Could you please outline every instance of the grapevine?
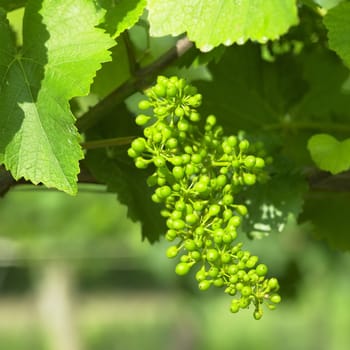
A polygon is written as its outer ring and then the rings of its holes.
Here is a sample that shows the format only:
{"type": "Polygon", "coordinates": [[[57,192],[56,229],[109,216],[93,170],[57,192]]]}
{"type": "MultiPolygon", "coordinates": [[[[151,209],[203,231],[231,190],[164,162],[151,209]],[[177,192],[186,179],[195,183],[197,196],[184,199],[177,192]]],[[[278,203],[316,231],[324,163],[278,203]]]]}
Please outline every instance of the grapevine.
{"type": "Polygon", "coordinates": [[[148,186],[156,187],[151,200],[164,206],[160,214],[166,219],[167,231],[164,237],[173,244],[167,250],[166,257],[180,259],[175,268],[176,275],[185,275],[195,268],[195,277],[199,289],[204,291],[212,287],[223,288],[225,293],[234,297],[229,308],[232,313],[254,306],[253,317],[259,320],[263,314],[262,304],[266,304],[269,309],[274,309],[281,299],[278,293],[279,285],[277,278],[267,278],[268,267],[264,264],[259,262],[259,258],[243,248],[243,244],[239,240],[238,229],[248,212],[247,206],[236,199],[238,193],[257,183],[266,181],[268,176],[265,170],[264,153],[260,144],[252,144],[242,135],[225,136],[223,128],[218,124],[215,115],[209,115],[203,122],[198,111],[202,98],[195,87],[176,77],[167,78],[159,75],[156,84],[145,92],[146,98],[139,103],[139,109],[146,111],[136,117],[136,123],[144,128],[144,137],[139,137],[133,141],[128,151],[129,156],[133,158],[137,168],[142,169],[152,166],[155,172],[147,178],[148,186]]]}

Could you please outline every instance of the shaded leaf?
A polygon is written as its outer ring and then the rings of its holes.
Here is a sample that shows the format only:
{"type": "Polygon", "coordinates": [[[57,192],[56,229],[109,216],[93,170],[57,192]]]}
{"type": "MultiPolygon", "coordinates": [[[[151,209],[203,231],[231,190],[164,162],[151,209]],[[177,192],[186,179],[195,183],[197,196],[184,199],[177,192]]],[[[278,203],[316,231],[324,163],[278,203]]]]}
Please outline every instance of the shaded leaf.
{"type": "Polygon", "coordinates": [[[8,11],[11,11],[21,7],[25,6],[28,0],[0,0],[0,8],[2,8],[8,11]]]}
{"type": "Polygon", "coordinates": [[[100,181],[107,184],[108,191],[117,193],[119,201],[127,206],[128,210],[128,217],[134,221],[140,221],[142,230],[143,239],[147,238],[151,243],[159,239],[159,236],[165,234],[166,229],[164,220],[160,215],[160,207],[151,201],[152,190],[146,185],[147,173],[137,170],[132,161],[128,158],[125,148],[124,153],[119,153],[118,157],[109,157],[107,153],[103,150],[92,150],[88,152],[85,161],[93,175],[100,181]]]}
{"type": "Polygon", "coordinates": [[[305,202],[303,212],[300,218],[300,221],[311,221],[313,227],[312,231],[314,236],[319,239],[323,239],[327,241],[331,247],[340,250],[350,250],[349,216],[349,211],[350,199],[348,193],[318,193],[309,198],[305,202]]]}
{"type": "Polygon", "coordinates": [[[304,195],[308,188],[304,178],[298,173],[292,169],[291,164],[282,163],[275,167],[280,171],[271,177],[271,178],[266,184],[258,184],[250,189],[245,193],[245,197],[249,199],[247,203],[249,210],[249,215],[243,222],[243,230],[249,235],[253,236],[258,233],[262,233],[266,234],[282,232],[290,216],[297,218],[301,212],[304,201],[304,195]],[[282,172],[280,169],[284,169],[282,172]]]}

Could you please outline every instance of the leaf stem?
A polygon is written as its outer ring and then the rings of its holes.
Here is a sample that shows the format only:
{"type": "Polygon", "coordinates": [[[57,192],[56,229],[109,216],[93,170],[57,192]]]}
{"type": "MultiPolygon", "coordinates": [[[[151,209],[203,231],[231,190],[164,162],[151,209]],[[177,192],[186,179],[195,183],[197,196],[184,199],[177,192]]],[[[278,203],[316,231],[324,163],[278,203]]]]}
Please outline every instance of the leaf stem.
{"type": "Polygon", "coordinates": [[[126,48],[128,59],[129,65],[129,69],[131,76],[134,76],[140,68],[139,64],[136,59],[135,52],[132,42],[129,35],[128,31],[124,31],[122,34],[122,38],[124,42],[126,48]]]}

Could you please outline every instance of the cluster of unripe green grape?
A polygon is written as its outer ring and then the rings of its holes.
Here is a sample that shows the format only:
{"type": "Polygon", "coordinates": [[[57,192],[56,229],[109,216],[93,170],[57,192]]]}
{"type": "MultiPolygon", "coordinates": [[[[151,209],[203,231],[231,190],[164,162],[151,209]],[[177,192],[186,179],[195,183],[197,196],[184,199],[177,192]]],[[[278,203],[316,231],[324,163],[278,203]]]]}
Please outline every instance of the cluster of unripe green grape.
{"type": "Polygon", "coordinates": [[[237,241],[237,229],[248,212],[246,205],[236,202],[236,194],[257,182],[266,180],[265,161],[259,153],[261,146],[252,145],[242,136],[225,136],[214,115],[209,115],[203,122],[197,109],[201,104],[202,97],[195,88],[182,79],[175,77],[167,78],[159,75],[156,84],[145,92],[147,98],[139,103],[139,108],[150,113],[136,116],[136,123],[144,128],[144,137],[139,137],[133,141],[128,151],[129,156],[133,158],[137,168],[144,169],[151,165],[155,171],[148,178],[148,185],[156,187],[151,200],[163,205],[162,216],[166,218],[167,231],[165,236],[168,241],[173,242],[166,253],[169,258],[179,258],[175,271],[179,275],[186,275],[192,269],[196,270],[195,276],[200,290],[204,291],[211,287],[223,288],[226,293],[235,297],[232,301],[230,310],[234,313],[253,305],[255,319],[260,319],[263,314],[262,304],[266,304],[269,309],[274,309],[281,299],[277,293],[279,286],[277,278],[266,278],[268,269],[266,265],[258,262],[258,257],[243,249],[243,244],[237,241]]]}

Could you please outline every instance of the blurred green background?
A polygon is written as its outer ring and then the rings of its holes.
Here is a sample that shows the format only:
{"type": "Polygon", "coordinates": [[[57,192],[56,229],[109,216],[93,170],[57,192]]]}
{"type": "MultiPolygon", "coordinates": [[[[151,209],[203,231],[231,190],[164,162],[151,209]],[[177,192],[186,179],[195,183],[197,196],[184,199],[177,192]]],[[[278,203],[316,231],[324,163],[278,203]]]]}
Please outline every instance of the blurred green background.
{"type": "Polygon", "coordinates": [[[350,290],[350,254],[332,251],[323,243],[312,239],[308,233],[308,224],[300,227],[291,220],[285,232],[256,241],[246,241],[246,245],[266,263],[270,266],[270,274],[281,279],[283,301],[276,311],[266,311],[262,321],[254,321],[251,309],[234,315],[229,312],[230,298],[217,289],[203,293],[198,291],[192,276],[177,277],[174,272],[175,262],[164,257],[167,244],[164,240],[154,245],[141,241],[140,225],[127,220],[127,209],[119,204],[114,195],[104,193],[104,188],[89,185],[81,188],[79,195],[74,198],[52,191],[35,189],[29,186],[18,187],[10,191],[0,203],[0,350],[48,350],[183,349],[253,349],[344,350],[350,348],[350,316],[348,302],[350,290]]]}

